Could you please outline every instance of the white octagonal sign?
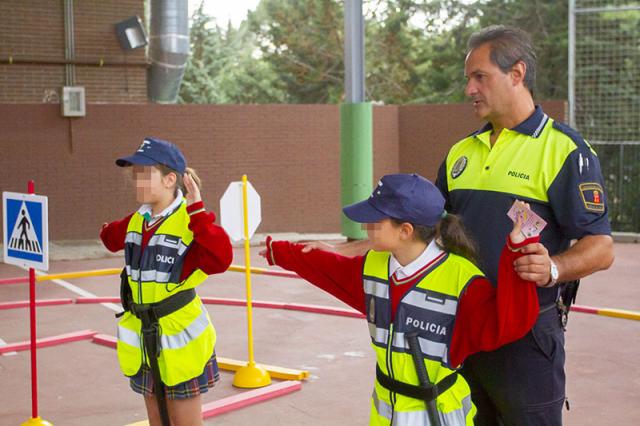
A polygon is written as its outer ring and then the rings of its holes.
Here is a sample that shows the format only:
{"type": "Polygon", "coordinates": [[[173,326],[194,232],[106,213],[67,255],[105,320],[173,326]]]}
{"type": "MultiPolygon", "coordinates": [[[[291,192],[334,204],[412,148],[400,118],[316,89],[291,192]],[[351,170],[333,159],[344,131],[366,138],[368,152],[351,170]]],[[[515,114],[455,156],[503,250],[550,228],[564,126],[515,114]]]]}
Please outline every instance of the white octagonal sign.
{"type": "MultiPolygon", "coordinates": [[[[242,198],[242,181],[231,182],[220,200],[221,224],[232,240],[237,241],[244,239],[243,205],[242,198]]],[[[260,196],[253,187],[247,180],[248,227],[248,239],[252,237],[261,221],[261,205],[260,196]]]]}

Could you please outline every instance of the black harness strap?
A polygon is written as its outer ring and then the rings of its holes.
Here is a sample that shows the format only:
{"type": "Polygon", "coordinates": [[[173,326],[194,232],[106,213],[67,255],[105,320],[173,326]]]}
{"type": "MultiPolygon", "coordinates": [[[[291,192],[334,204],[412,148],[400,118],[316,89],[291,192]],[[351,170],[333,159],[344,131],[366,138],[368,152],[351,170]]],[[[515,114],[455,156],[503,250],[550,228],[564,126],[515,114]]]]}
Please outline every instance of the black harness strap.
{"type": "Polygon", "coordinates": [[[152,319],[153,317],[156,321],[161,318],[175,312],[188,304],[196,297],[196,293],[194,289],[191,289],[179,292],[159,302],[151,304],[138,304],[131,302],[129,304],[129,311],[144,323],[143,317],[149,311],[152,319]]]}
{"type": "Polygon", "coordinates": [[[154,323],[150,313],[153,311],[148,311],[140,316],[143,323],[142,330],[144,345],[144,349],[148,357],[154,382],[153,385],[153,392],[158,405],[160,415],[163,426],[171,426],[165,395],[165,391],[159,368],[158,359],[160,348],[158,324],[157,318],[154,323]]]}
{"type": "Polygon", "coordinates": [[[409,352],[412,357],[420,385],[426,389],[430,389],[434,392],[431,398],[424,398],[431,426],[441,426],[435,399],[439,396],[438,387],[431,382],[424,361],[424,354],[423,354],[419,343],[417,331],[409,333],[405,333],[405,339],[409,347],[409,352]]]}
{"type": "Polygon", "coordinates": [[[376,376],[379,383],[388,390],[399,394],[408,397],[424,401],[431,401],[435,400],[437,396],[443,393],[453,386],[457,379],[457,372],[446,377],[437,384],[430,387],[417,386],[396,380],[390,377],[381,371],[378,365],[376,365],[376,376]]]}
{"type": "Polygon", "coordinates": [[[159,327],[159,319],[172,313],[182,308],[195,298],[196,294],[194,289],[191,289],[177,293],[162,301],[152,304],[140,304],[130,303],[130,312],[140,319],[142,323],[142,331],[145,351],[148,357],[154,382],[153,389],[163,424],[163,426],[170,426],[170,421],[165,396],[165,391],[159,368],[158,359],[161,349],[159,327]]]}
{"type": "Polygon", "coordinates": [[[159,302],[151,304],[137,304],[133,302],[125,268],[121,276],[121,300],[124,311],[115,317],[121,317],[127,310],[141,320],[144,349],[148,358],[154,383],[153,390],[158,406],[163,426],[170,426],[170,420],[165,397],[165,391],[159,368],[158,359],[161,349],[159,319],[177,311],[192,301],[196,296],[195,290],[191,289],[179,292],[159,302]]]}

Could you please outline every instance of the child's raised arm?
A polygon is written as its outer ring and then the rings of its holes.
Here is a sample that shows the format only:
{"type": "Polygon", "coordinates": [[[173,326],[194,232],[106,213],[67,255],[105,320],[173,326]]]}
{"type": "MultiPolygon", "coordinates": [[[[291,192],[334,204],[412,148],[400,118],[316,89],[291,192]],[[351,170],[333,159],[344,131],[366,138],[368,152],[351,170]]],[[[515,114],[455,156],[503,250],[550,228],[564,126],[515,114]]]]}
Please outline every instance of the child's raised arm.
{"type": "MultiPolygon", "coordinates": [[[[194,240],[190,249],[192,254],[185,261],[200,269],[207,274],[222,273],[228,269],[233,259],[233,254],[231,242],[227,234],[223,228],[215,223],[215,214],[205,210],[203,201],[197,201],[186,207],[190,217],[189,229],[194,233],[194,240]]],[[[190,270],[185,263],[185,271],[190,270]]]]}

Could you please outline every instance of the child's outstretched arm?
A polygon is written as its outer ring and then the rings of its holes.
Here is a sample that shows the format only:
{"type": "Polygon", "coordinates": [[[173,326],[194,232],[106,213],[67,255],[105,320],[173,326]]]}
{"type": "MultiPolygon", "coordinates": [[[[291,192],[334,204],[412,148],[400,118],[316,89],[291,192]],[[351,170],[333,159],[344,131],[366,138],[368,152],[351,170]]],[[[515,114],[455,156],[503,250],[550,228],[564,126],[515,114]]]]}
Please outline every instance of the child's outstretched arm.
{"type": "Polygon", "coordinates": [[[525,238],[521,232],[522,218],[517,219],[501,254],[498,273],[498,283],[495,287],[484,277],[478,278],[471,282],[461,297],[459,304],[458,316],[453,334],[450,360],[454,366],[460,365],[468,355],[481,351],[489,351],[519,339],[528,333],[535,323],[539,309],[536,287],[535,283],[521,279],[515,271],[513,264],[515,260],[523,255],[519,250],[526,245],[538,241],[540,236],[525,238]]]}
{"type": "Polygon", "coordinates": [[[362,274],[364,263],[364,256],[347,257],[334,253],[316,249],[304,251],[305,245],[291,243],[287,241],[273,241],[269,235],[266,242],[267,248],[261,253],[268,261],[270,265],[277,265],[285,269],[296,272],[303,278],[319,288],[331,294],[353,308],[364,314],[365,313],[364,292],[362,280],[362,274]]]}

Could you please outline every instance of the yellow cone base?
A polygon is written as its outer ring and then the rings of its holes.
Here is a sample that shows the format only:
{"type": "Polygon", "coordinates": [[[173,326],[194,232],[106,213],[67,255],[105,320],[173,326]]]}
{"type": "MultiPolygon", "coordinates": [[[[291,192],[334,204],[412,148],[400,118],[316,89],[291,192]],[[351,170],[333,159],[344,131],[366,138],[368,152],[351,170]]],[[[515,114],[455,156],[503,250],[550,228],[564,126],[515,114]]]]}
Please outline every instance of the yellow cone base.
{"type": "Polygon", "coordinates": [[[255,364],[249,364],[237,370],[234,376],[233,385],[240,388],[257,388],[266,386],[271,384],[271,378],[268,371],[255,364]]]}
{"type": "MultiPolygon", "coordinates": [[[[261,367],[267,370],[272,379],[289,380],[304,380],[310,377],[309,371],[292,369],[277,366],[261,364],[261,367]]],[[[222,357],[217,357],[218,367],[223,370],[232,371],[236,371],[246,366],[248,362],[222,357]]]]}
{"type": "Polygon", "coordinates": [[[53,425],[49,422],[40,418],[41,417],[37,417],[35,418],[31,418],[25,422],[22,423],[21,426],[51,426],[53,425]]]}

